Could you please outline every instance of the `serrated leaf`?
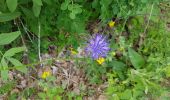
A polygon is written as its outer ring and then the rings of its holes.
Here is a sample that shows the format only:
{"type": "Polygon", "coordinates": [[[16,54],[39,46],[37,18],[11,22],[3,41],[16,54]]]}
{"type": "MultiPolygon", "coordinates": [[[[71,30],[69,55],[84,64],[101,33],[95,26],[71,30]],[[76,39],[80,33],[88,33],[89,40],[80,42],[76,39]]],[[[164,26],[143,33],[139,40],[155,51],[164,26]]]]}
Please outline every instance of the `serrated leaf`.
{"type": "Polygon", "coordinates": [[[17,4],[18,0],[6,0],[7,6],[10,11],[10,12],[14,12],[17,7],[17,4]]]}
{"type": "Polygon", "coordinates": [[[41,0],[33,0],[33,3],[38,4],[36,5],[42,6],[43,5],[41,0]]]}
{"type": "Polygon", "coordinates": [[[3,22],[10,21],[20,16],[22,14],[19,12],[14,12],[12,13],[4,13],[0,14],[0,22],[3,22]]]}
{"type": "Polygon", "coordinates": [[[17,32],[5,33],[0,34],[0,45],[5,45],[10,43],[16,39],[21,33],[20,31],[15,31],[17,32]]]}
{"type": "Polygon", "coordinates": [[[27,68],[24,66],[23,65],[20,61],[14,58],[12,58],[8,57],[7,60],[8,60],[14,65],[17,70],[23,72],[23,73],[27,73],[27,68]]]}
{"type": "Polygon", "coordinates": [[[128,52],[130,60],[133,66],[137,69],[141,68],[145,63],[145,62],[142,56],[137,53],[137,52],[130,48],[128,48],[128,52]]]}
{"type": "Polygon", "coordinates": [[[23,51],[27,49],[24,47],[14,47],[16,48],[12,48],[5,52],[6,53],[2,56],[5,57],[11,57],[15,55],[15,54],[23,51]]]}
{"type": "Polygon", "coordinates": [[[33,11],[33,12],[35,16],[35,17],[39,17],[39,15],[41,11],[41,5],[37,5],[36,3],[33,3],[33,9],[32,7],[33,11]]]}

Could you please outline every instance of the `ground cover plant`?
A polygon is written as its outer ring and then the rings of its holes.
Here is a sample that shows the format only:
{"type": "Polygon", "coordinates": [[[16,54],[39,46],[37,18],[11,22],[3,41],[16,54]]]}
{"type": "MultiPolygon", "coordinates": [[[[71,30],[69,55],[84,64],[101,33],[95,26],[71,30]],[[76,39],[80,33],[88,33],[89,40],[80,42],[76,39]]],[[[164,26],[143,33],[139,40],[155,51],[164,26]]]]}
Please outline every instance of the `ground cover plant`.
{"type": "Polygon", "coordinates": [[[5,100],[169,100],[170,98],[170,40],[170,11],[170,0],[0,0],[0,99],[5,100]]]}

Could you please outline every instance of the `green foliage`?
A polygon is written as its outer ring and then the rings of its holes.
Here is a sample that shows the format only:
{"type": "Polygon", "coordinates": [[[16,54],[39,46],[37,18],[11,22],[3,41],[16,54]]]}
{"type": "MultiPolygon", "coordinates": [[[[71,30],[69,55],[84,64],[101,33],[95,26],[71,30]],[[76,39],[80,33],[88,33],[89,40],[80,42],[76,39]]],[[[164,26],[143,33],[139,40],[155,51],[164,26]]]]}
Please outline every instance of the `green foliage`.
{"type": "Polygon", "coordinates": [[[4,22],[13,20],[20,16],[22,14],[19,12],[14,12],[12,13],[4,13],[0,14],[0,22],[4,22]]]}
{"type": "Polygon", "coordinates": [[[42,4],[43,5],[41,0],[33,0],[33,7],[32,7],[34,15],[37,17],[39,17],[39,16],[41,9],[42,4]]]}
{"type": "MultiPolygon", "coordinates": [[[[14,58],[11,58],[18,53],[19,53],[26,50],[26,48],[24,47],[14,47],[16,48],[12,48],[8,50],[3,54],[2,55],[2,51],[0,51],[2,56],[1,59],[0,66],[2,70],[1,71],[1,77],[3,80],[7,80],[8,78],[8,61],[9,61],[15,66],[20,66],[18,69],[17,67],[18,70],[26,73],[26,69],[24,66],[22,69],[21,65],[22,66],[24,65],[18,60],[14,58]]],[[[0,34],[0,40],[1,38],[0,42],[0,45],[5,45],[9,44],[17,38],[21,34],[20,31],[15,32],[7,33],[0,34]],[[6,38],[7,37],[9,38],[6,38]]]]}
{"type": "Polygon", "coordinates": [[[43,80],[40,81],[39,84],[42,88],[44,92],[42,92],[38,93],[39,98],[44,99],[49,98],[50,99],[54,99],[54,98],[58,100],[62,100],[62,99],[61,95],[64,91],[62,87],[57,87],[53,85],[55,84],[53,84],[55,81],[56,80],[55,77],[50,77],[46,80],[48,81],[46,82],[43,80]]]}
{"type": "MultiPolygon", "coordinates": [[[[85,38],[91,34],[96,33],[108,34],[109,38],[111,50],[103,64],[99,64],[94,60],[87,57],[79,61],[79,57],[76,65],[80,65],[85,72],[88,85],[100,85],[106,83],[108,83],[104,92],[109,96],[108,100],[130,100],[161,99],[168,98],[169,90],[166,86],[162,85],[170,76],[170,53],[169,26],[166,24],[169,24],[170,13],[166,14],[165,13],[169,7],[169,3],[164,0],[0,0],[0,66],[1,78],[5,84],[0,87],[0,94],[9,94],[10,95],[8,99],[17,99],[17,95],[22,95],[23,99],[28,98],[34,95],[40,99],[53,99],[60,100],[64,99],[73,100],[71,99],[82,100],[83,96],[87,96],[90,91],[86,91],[78,95],[66,89],[64,85],[60,86],[56,86],[55,81],[57,80],[55,76],[51,76],[45,80],[39,79],[36,76],[36,81],[38,81],[39,90],[36,88],[28,87],[25,89],[21,90],[21,93],[17,93],[10,94],[11,89],[16,86],[14,82],[9,82],[8,77],[9,77],[8,72],[11,69],[16,69],[20,72],[28,74],[26,66],[20,62],[21,55],[18,54],[28,49],[28,55],[31,59],[31,61],[35,61],[39,64],[37,59],[39,55],[37,55],[38,49],[42,49],[38,52],[42,54],[47,51],[48,45],[56,45],[58,53],[64,48],[71,47],[75,49],[82,46],[83,47],[85,42],[85,38]],[[113,28],[108,26],[106,23],[112,20],[116,22],[113,28]],[[38,48],[38,40],[40,40],[41,44],[38,48]],[[90,33],[91,29],[97,31],[90,33]],[[21,39],[17,38],[21,35],[21,39]],[[23,44],[19,44],[22,40],[23,44]]],[[[76,60],[70,57],[72,60],[76,60]]]]}
{"type": "Polygon", "coordinates": [[[17,4],[18,0],[6,0],[7,6],[10,11],[10,12],[14,12],[17,7],[17,4]]]}
{"type": "Polygon", "coordinates": [[[11,43],[13,41],[21,34],[20,31],[16,31],[18,32],[5,33],[1,33],[0,36],[0,45],[5,45],[11,43]],[[7,37],[9,38],[6,38],[7,37]]]}
{"type": "Polygon", "coordinates": [[[9,92],[15,87],[16,83],[12,81],[9,82],[5,84],[0,87],[0,95],[2,95],[9,92]]]}
{"type": "Polygon", "coordinates": [[[130,48],[128,48],[128,52],[131,62],[136,69],[137,69],[141,68],[144,64],[145,62],[143,58],[136,52],[132,49],[130,48]]]}

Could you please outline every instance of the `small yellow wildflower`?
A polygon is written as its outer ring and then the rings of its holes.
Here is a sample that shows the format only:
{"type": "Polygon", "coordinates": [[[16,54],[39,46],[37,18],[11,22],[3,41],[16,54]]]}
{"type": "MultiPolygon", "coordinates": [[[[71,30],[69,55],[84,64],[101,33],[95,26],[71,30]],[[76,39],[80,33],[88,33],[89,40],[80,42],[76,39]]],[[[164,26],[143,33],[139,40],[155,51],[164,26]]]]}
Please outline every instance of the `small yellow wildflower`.
{"type": "Polygon", "coordinates": [[[48,88],[46,87],[44,87],[43,91],[44,89],[44,92],[48,91],[48,88]]]}
{"type": "Polygon", "coordinates": [[[78,53],[74,50],[72,49],[74,48],[70,48],[71,53],[72,55],[76,55],[78,53]]]}
{"type": "Polygon", "coordinates": [[[114,27],[115,23],[114,21],[111,21],[108,23],[110,28],[114,27]]]}
{"type": "Polygon", "coordinates": [[[99,31],[96,27],[93,31],[94,33],[98,33],[99,31]]]}
{"type": "Polygon", "coordinates": [[[72,50],[71,49],[71,54],[74,55],[78,54],[77,53],[76,51],[72,50]]]}
{"type": "Polygon", "coordinates": [[[44,79],[48,77],[48,75],[49,77],[51,73],[49,72],[51,71],[45,71],[43,72],[41,77],[44,79]]]}
{"type": "Polygon", "coordinates": [[[98,63],[98,64],[102,65],[100,64],[104,63],[105,59],[102,57],[101,57],[96,60],[98,63]]]}
{"type": "Polygon", "coordinates": [[[120,47],[119,50],[123,52],[124,50],[125,52],[125,48],[124,47],[120,47]]]}

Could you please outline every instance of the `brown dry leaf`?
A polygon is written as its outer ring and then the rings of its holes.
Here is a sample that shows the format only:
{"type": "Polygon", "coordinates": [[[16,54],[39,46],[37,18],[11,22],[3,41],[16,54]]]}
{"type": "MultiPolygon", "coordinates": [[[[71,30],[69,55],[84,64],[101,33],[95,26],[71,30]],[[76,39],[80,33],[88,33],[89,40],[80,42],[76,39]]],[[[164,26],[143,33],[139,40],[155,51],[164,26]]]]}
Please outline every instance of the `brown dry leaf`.
{"type": "Polygon", "coordinates": [[[17,88],[13,89],[10,93],[11,94],[15,93],[19,93],[19,90],[17,88]]]}
{"type": "Polygon", "coordinates": [[[8,75],[10,80],[11,80],[15,79],[13,77],[13,72],[9,71],[8,75]]]}
{"type": "Polygon", "coordinates": [[[21,83],[21,87],[24,88],[28,85],[26,83],[28,82],[26,80],[22,80],[21,83]]]}
{"type": "Polygon", "coordinates": [[[80,94],[80,89],[77,87],[73,89],[74,90],[72,91],[78,95],[80,94]]]}
{"type": "Polygon", "coordinates": [[[54,66],[51,66],[52,70],[52,73],[55,77],[57,75],[58,71],[58,67],[54,66]]]}

